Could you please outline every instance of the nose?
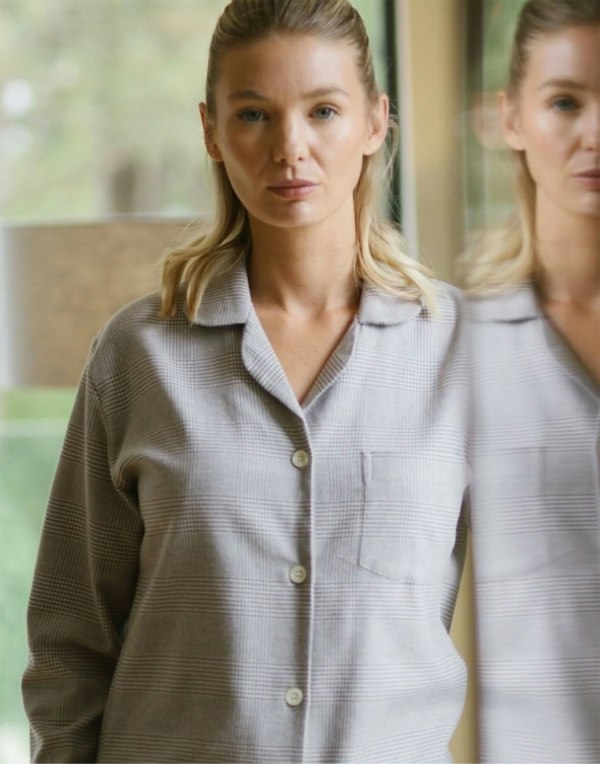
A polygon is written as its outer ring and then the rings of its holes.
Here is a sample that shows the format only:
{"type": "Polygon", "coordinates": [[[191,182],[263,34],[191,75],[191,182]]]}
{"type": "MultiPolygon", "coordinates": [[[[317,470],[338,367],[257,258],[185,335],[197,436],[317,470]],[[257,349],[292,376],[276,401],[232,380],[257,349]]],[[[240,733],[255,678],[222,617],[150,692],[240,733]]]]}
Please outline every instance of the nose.
{"type": "Polygon", "coordinates": [[[297,117],[293,116],[287,116],[280,119],[274,126],[273,149],[273,158],[276,163],[289,166],[293,166],[305,160],[308,154],[307,135],[301,120],[297,117]]]}
{"type": "Polygon", "coordinates": [[[588,112],[584,121],[583,130],[583,143],[586,150],[600,153],[600,102],[593,107],[588,112]]]}

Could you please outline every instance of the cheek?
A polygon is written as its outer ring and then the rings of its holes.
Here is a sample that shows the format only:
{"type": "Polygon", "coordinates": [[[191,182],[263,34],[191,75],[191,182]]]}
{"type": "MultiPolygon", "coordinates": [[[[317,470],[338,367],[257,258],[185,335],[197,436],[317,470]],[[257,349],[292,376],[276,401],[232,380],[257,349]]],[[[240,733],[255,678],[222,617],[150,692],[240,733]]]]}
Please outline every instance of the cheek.
{"type": "Polygon", "coordinates": [[[544,113],[533,116],[525,125],[525,146],[528,155],[536,156],[545,161],[560,160],[568,150],[572,129],[569,123],[553,114],[549,113],[544,113]]]}
{"type": "Polygon", "coordinates": [[[362,167],[363,155],[366,139],[363,134],[351,129],[348,129],[343,131],[339,131],[328,139],[322,143],[321,154],[331,165],[336,167],[337,172],[342,176],[356,173],[356,169],[362,167]]]}
{"type": "Polygon", "coordinates": [[[232,142],[224,142],[222,146],[222,155],[225,168],[230,179],[237,178],[242,178],[256,172],[258,161],[258,153],[253,146],[246,141],[240,140],[232,142]]]}

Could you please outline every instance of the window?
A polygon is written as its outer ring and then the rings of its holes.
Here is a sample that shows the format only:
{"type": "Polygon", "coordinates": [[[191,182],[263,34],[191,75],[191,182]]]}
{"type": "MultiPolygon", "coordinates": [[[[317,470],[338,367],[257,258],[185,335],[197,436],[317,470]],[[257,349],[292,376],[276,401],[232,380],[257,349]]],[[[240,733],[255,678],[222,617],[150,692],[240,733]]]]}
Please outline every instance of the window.
{"type": "MultiPolygon", "coordinates": [[[[9,0],[0,0],[0,47],[2,51],[0,164],[5,187],[0,188],[0,215],[11,220],[94,218],[117,214],[150,213],[193,217],[210,208],[210,191],[197,106],[203,97],[207,51],[214,24],[226,0],[9,0]]],[[[370,30],[382,86],[386,85],[384,2],[361,0],[356,4],[370,30]]]]}
{"type": "Polygon", "coordinates": [[[497,224],[506,218],[513,205],[512,164],[509,151],[501,134],[496,109],[496,93],[505,86],[508,74],[509,59],[516,22],[524,0],[470,0],[467,4],[467,92],[470,109],[467,136],[466,218],[468,230],[497,224]]]}

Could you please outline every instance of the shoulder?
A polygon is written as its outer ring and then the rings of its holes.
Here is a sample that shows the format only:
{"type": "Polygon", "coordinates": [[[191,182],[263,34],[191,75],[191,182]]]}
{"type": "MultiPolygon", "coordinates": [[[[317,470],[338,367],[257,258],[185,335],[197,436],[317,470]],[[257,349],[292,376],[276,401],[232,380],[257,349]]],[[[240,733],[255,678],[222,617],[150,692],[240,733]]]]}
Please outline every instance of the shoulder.
{"type": "Polygon", "coordinates": [[[443,320],[456,322],[461,320],[465,317],[466,309],[466,299],[462,290],[458,287],[443,281],[436,279],[431,279],[435,289],[437,308],[439,312],[439,318],[443,320]]]}
{"type": "Polygon", "coordinates": [[[387,326],[398,326],[408,322],[420,331],[434,331],[442,326],[454,325],[460,321],[464,312],[464,299],[460,289],[444,282],[428,278],[427,289],[419,293],[401,294],[391,292],[370,284],[364,285],[358,316],[358,323],[387,326]]]}
{"type": "Polygon", "coordinates": [[[507,324],[523,322],[541,317],[542,313],[533,286],[526,282],[519,285],[500,291],[479,295],[469,296],[466,305],[468,319],[475,324],[489,324],[500,323],[507,324]]]}
{"type": "Polygon", "coordinates": [[[431,341],[466,356],[468,345],[468,328],[466,299],[462,290],[454,285],[435,279],[433,283],[435,288],[435,310],[432,314],[427,310],[422,311],[430,328],[429,333],[434,337],[431,341]]]}
{"type": "Polygon", "coordinates": [[[422,310],[420,317],[423,322],[430,324],[433,330],[437,329],[457,331],[466,323],[467,317],[466,299],[462,290],[458,287],[438,279],[431,279],[433,300],[429,304],[427,300],[422,299],[422,310]]]}
{"type": "Polygon", "coordinates": [[[146,295],[124,306],[117,311],[106,324],[99,336],[104,337],[127,330],[132,327],[153,323],[159,319],[160,299],[160,295],[157,291],[153,293],[146,295]]]}
{"type": "Polygon", "coordinates": [[[94,352],[98,352],[108,345],[114,343],[134,340],[141,334],[163,324],[165,320],[159,317],[160,303],[160,294],[156,292],[138,299],[124,306],[117,311],[98,334],[93,346],[94,352]]]}
{"type": "Polygon", "coordinates": [[[100,377],[116,373],[121,369],[134,363],[141,357],[159,353],[171,335],[189,326],[189,322],[181,309],[174,318],[166,319],[160,318],[161,297],[159,291],[138,299],[122,307],[107,323],[99,333],[92,344],[88,365],[91,373],[100,377]]]}

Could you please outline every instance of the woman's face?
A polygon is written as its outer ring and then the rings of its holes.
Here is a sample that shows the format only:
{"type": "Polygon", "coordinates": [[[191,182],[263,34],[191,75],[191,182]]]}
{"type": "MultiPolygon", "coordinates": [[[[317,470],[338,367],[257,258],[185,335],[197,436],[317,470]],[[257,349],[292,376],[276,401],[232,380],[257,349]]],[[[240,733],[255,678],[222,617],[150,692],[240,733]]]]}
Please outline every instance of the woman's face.
{"type": "Polygon", "coordinates": [[[368,104],[364,87],[359,78],[354,50],[345,43],[301,35],[282,35],[270,37],[229,52],[224,57],[215,90],[215,119],[208,118],[205,105],[201,105],[207,150],[214,161],[223,162],[231,184],[248,213],[252,224],[288,228],[327,224],[337,226],[354,225],[353,193],[360,175],[364,156],[374,153],[384,140],[387,129],[387,99],[382,96],[376,104],[368,104]]]}
{"type": "Polygon", "coordinates": [[[502,118],[505,137],[512,148],[524,152],[527,164],[536,186],[538,224],[561,215],[600,216],[600,26],[582,26],[539,37],[530,43],[527,69],[516,99],[513,103],[505,97],[502,106],[502,118]]]}

